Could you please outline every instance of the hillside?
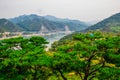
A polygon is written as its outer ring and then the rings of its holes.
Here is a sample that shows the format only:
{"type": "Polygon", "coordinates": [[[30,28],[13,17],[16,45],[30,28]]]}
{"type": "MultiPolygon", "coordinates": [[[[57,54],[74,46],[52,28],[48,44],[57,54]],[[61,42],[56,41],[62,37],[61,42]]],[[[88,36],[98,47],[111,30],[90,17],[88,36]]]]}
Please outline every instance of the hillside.
{"type": "Polygon", "coordinates": [[[116,13],[118,14],[113,15],[110,17],[105,19],[100,22],[99,22],[96,24],[90,27],[83,31],[86,31],[84,32],[91,30],[99,30],[107,32],[120,32],[120,13],[116,13]]]}
{"type": "Polygon", "coordinates": [[[22,29],[18,27],[18,26],[11,22],[6,19],[0,19],[0,32],[9,31],[9,32],[13,32],[22,30],[22,29]]]}
{"type": "Polygon", "coordinates": [[[88,26],[86,23],[78,21],[79,20],[75,20],[63,19],[57,18],[53,16],[40,16],[33,14],[29,15],[23,15],[15,18],[9,19],[11,21],[22,28],[26,31],[40,31],[41,30],[41,26],[43,26],[50,31],[55,30],[65,30],[65,26],[67,25],[68,26],[70,30],[75,31],[79,31],[87,28],[88,26]]]}

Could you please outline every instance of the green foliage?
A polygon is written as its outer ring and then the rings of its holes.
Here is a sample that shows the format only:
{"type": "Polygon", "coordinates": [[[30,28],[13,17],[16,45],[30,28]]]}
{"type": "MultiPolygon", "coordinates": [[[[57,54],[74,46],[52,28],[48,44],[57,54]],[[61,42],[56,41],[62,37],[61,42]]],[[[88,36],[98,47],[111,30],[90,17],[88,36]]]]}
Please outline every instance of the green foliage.
{"type": "Polygon", "coordinates": [[[112,26],[114,27],[110,27],[110,30],[114,32],[119,33],[120,31],[120,26],[112,26]]]}
{"type": "Polygon", "coordinates": [[[46,71],[41,70],[41,67],[45,67],[45,66],[49,65],[47,58],[48,58],[46,54],[45,55],[44,47],[47,42],[46,41],[46,40],[41,37],[32,37],[29,39],[25,39],[21,37],[17,38],[14,38],[8,39],[1,41],[0,50],[0,77],[4,79],[13,80],[13,79],[16,80],[30,79],[29,78],[36,80],[41,76],[42,79],[44,77],[41,73],[46,71]]]}
{"type": "MultiPolygon", "coordinates": [[[[80,33],[73,36],[73,39],[66,41],[62,40],[63,43],[64,41],[64,44],[58,45],[58,47],[55,52],[59,52],[55,54],[59,55],[57,57],[57,59],[55,56],[56,62],[58,59],[58,63],[56,64],[60,64],[58,65],[64,72],[62,73],[67,72],[74,71],[78,74],[79,74],[81,79],[84,80],[90,80],[95,79],[101,77],[102,73],[104,75],[102,79],[107,79],[109,78],[110,80],[113,79],[119,79],[114,77],[118,74],[116,71],[116,69],[119,70],[119,61],[120,55],[119,57],[120,49],[120,38],[119,36],[107,34],[99,32],[89,32],[84,34],[82,33],[80,33]],[[111,70],[115,73],[111,73],[112,76],[113,74],[112,78],[105,75],[104,74],[102,71],[102,70],[106,69],[106,73],[107,75],[107,71],[111,70]],[[75,55],[71,55],[70,58],[67,58],[67,56],[71,54],[72,53],[75,55]],[[111,66],[111,64],[114,65],[116,66],[111,66]],[[64,65],[63,67],[61,66],[60,65],[64,65]],[[108,69],[105,68],[107,67],[108,69]],[[68,68],[68,71],[66,71],[67,70],[68,68]],[[75,59],[75,63],[74,61],[75,59]],[[65,60],[65,64],[64,62],[65,60]],[[72,64],[69,64],[70,63],[72,64]],[[65,70],[64,69],[65,67],[65,70]]],[[[56,43],[59,44],[59,43],[60,42],[56,43]]]]}
{"type": "Polygon", "coordinates": [[[119,77],[120,73],[120,69],[108,67],[104,67],[106,68],[102,68],[100,71],[100,73],[99,80],[106,80],[104,79],[113,80],[120,80],[120,75],[119,77]],[[101,76],[101,77],[100,78],[100,76],[101,76]]]}
{"type": "Polygon", "coordinates": [[[74,37],[69,40],[60,40],[63,41],[59,43],[59,41],[53,44],[51,51],[47,52],[45,50],[45,44],[49,43],[44,39],[45,38],[39,37],[23,38],[23,37],[7,39],[0,41],[0,79],[3,80],[53,80],[58,80],[56,79],[63,80],[69,80],[77,78],[76,80],[80,79],[81,80],[118,80],[120,79],[119,75],[120,75],[120,48],[120,36],[118,35],[114,35],[98,32],[90,32],[86,33],[79,33],[72,36],[74,37]]]}

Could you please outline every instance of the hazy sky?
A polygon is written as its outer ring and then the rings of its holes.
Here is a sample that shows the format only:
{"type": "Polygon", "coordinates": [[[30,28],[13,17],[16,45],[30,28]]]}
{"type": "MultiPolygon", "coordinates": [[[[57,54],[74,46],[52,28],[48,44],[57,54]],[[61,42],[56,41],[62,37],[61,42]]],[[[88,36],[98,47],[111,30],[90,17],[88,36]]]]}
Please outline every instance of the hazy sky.
{"type": "Polygon", "coordinates": [[[82,21],[86,21],[101,20],[112,15],[113,14],[120,12],[120,0],[0,0],[0,18],[9,18],[25,14],[31,14],[48,15],[52,15],[57,17],[66,18],[74,19],[78,19],[82,21]]]}

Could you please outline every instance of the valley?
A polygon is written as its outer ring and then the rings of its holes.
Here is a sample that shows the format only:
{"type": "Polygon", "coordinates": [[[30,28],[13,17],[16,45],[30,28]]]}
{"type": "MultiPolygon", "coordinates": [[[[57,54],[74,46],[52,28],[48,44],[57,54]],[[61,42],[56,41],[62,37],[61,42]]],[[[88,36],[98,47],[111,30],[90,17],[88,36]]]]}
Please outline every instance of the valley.
{"type": "Polygon", "coordinates": [[[0,19],[0,80],[120,80],[120,25],[120,13],[117,13],[95,24],[89,25],[87,23],[83,22],[77,20],[63,19],[48,15],[49,16],[40,16],[33,14],[28,15],[24,15],[8,19],[0,19]]]}

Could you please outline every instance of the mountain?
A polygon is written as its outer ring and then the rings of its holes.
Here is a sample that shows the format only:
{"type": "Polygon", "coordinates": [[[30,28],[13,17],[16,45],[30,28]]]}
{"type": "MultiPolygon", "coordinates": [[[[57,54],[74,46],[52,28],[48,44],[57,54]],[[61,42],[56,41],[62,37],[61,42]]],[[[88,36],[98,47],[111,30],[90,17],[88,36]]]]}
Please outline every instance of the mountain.
{"type": "Polygon", "coordinates": [[[77,20],[71,20],[67,18],[63,19],[61,18],[57,18],[53,16],[48,15],[43,17],[51,21],[64,23],[70,25],[68,26],[76,27],[74,26],[78,27],[75,31],[79,31],[79,27],[80,27],[80,31],[82,29],[83,30],[87,28],[87,27],[91,25],[92,24],[88,24],[88,23],[77,20]],[[84,26],[86,27],[83,27],[84,26]]]}
{"type": "Polygon", "coordinates": [[[91,30],[99,30],[107,32],[120,32],[120,13],[118,13],[116,14],[111,16],[105,19],[90,27],[84,30],[85,32],[91,30]]]}
{"type": "Polygon", "coordinates": [[[0,19],[0,32],[5,32],[6,31],[13,32],[23,30],[20,28],[15,24],[6,19],[0,19]]]}
{"type": "Polygon", "coordinates": [[[62,22],[66,22],[70,20],[68,19],[64,19],[58,18],[54,16],[49,15],[45,15],[47,16],[44,16],[44,18],[49,20],[52,21],[62,22]]]}
{"type": "Polygon", "coordinates": [[[86,23],[76,20],[63,19],[54,17],[55,16],[46,15],[48,16],[40,16],[33,14],[29,15],[24,15],[17,17],[9,19],[11,21],[17,25],[22,28],[26,31],[39,31],[41,30],[41,26],[44,26],[47,30],[51,31],[58,30],[65,30],[65,26],[68,26],[70,30],[75,31],[79,31],[87,28],[88,26],[86,23]]]}

